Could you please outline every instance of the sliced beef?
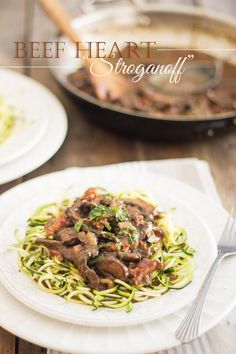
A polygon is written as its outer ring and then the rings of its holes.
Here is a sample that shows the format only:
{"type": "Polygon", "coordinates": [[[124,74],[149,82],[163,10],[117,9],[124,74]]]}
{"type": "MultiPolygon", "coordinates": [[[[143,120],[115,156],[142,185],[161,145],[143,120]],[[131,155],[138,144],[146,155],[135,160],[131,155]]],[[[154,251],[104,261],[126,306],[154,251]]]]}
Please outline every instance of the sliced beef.
{"type": "MultiPolygon", "coordinates": [[[[73,247],[68,247],[61,245],[60,246],[58,249],[62,255],[64,259],[65,259],[73,263],[74,263],[74,256],[73,247]]],[[[81,247],[79,244],[78,246],[74,246],[77,247],[81,247]]]]}
{"type": "Polygon", "coordinates": [[[96,200],[94,200],[97,204],[99,203],[106,206],[110,206],[112,201],[112,198],[107,196],[101,195],[98,197],[94,199],[96,200]]]}
{"type": "Polygon", "coordinates": [[[95,188],[88,188],[81,198],[77,198],[72,205],[65,210],[65,213],[54,219],[49,221],[45,226],[45,231],[47,236],[51,236],[51,238],[38,238],[36,242],[49,248],[51,258],[56,258],[61,261],[69,261],[73,263],[90,288],[97,289],[106,289],[114,286],[114,280],[119,279],[135,285],[142,283],[150,284],[150,274],[157,269],[161,269],[161,262],[149,259],[154,249],[150,245],[151,241],[150,237],[164,237],[165,233],[160,227],[155,225],[155,221],[160,215],[157,209],[151,204],[143,200],[130,198],[120,199],[100,194],[95,188]],[[91,210],[97,207],[101,213],[97,213],[95,218],[91,217],[91,210]],[[116,211],[121,211],[120,218],[117,215],[116,211]],[[122,218],[123,215],[128,215],[129,217],[122,218]],[[82,222],[75,225],[80,220],[82,222]]]}
{"type": "Polygon", "coordinates": [[[37,244],[41,244],[49,248],[55,248],[55,249],[59,247],[61,245],[59,241],[45,238],[37,238],[36,241],[37,244]]]}
{"type": "Polygon", "coordinates": [[[89,256],[88,250],[84,249],[82,245],[77,245],[73,247],[67,247],[63,245],[58,241],[42,239],[37,239],[37,243],[43,244],[51,249],[49,250],[54,253],[57,252],[57,256],[59,256],[71,262],[75,265],[82,277],[83,277],[88,281],[88,285],[92,288],[98,288],[99,283],[99,279],[95,271],[88,266],[87,263],[89,256]]]}
{"type": "Polygon", "coordinates": [[[97,237],[96,236],[94,233],[90,232],[85,233],[84,231],[78,233],[78,237],[80,241],[83,245],[85,250],[86,250],[90,257],[93,256],[93,257],[97,255],[98,253],[97,237]]]}
{"type": "Polygon", "coordinates": [[[105,276],[110,275],[115,279],[119,279],[125,281],[128,279],[128,269],[121,261],[116,258],[112,257],[105,257],[96,263],[96,268],[105,276]]]}
{"type": "Polygon", "coordinates": [[[136,216],[137,212],[138,214],[142,214],[145,217],[149,217],[153,212],[155,208],[154,207],[153,205],[141,199],[139,199],[125,198],[124,201],[128,211],[129,212],[131,216],[136,216]]]}
{"type": "Polygon", "coordinates": [[[146,238],[147,238],[152,235],[153,230],[153,226],[152,222],[149,221],[147,222],[143,221],[139,228],[140,234],[140,239],[143,240],[146,238]]]}
{"type": "Polygon", "coordinates": [[[88,286],[92,288],[98,288],[99,283],[99,279],[95,271],[92,269],[87,265],[88,258],[90,257],[90,250],[89,252],[87,248],[86,250],[81,244],[73,247],[67,247],[60,245],[58,249],[64,258],[70,261],[75,265],[79,272],[81,276],[85,278],[88,282],[88,286]]]}
{"type": "Polygon", "coordinates": [[[88,217],[90,212],[95,206],[95,204],[87,201],[82,201],[79,210],[80,208],[80,212],[83,218],[87,218],[88,217]]]}
{"type": "Polygon", "coordinates": [[[52,235],[56,232],[57,232],[62,229],[71,225],[71,224],[70,220],[65,216],[67,215],[61,214],[60,216],[54,219],[50,220],[46,223],[45,227],[44,227],[46,235],[52,235]]]}
{"type": "Polygon", "coordinates": [[[98,289],[99,285],[99,278],[95,271],[87,266],[84,268],[84,272],[82,273],[88,281],[88,286],[94,289],[98,289]]]}
{"type": "Polygon", "coordinates": [[[139,253],[133,252],[118,252],[118,257],[121,261],[128,262],[136,262],[140,261],[141,257],[139,253]]]}
{"type": "Polygon", "coordinates": [[[78,232],[73,228],[67,228],[62,230],[58,233],[59,239],[62,244],[66,246],[74,246],[77,244],[81,243],[88,249],[89,249],[92,254],[92,255],[96,255],[98,251],[97,242],[97,238],[95,234],[91,232],[83,232],[85,231],[78,232]]]}
{"type": "Polygon", "coordinates": [[[47,239],[45,238],[37,238],[36,243],[44,245],[49,248],[53,255],[56,251],[57,256],[63,259],[64,259],[68,260],[72,262],[74,261],[73,248],[71,247],[67,247],[61,244],[60,241],[47,239]]]}
{"type": "Polygon", "coordinates": [[[143,282],[145,282],[145,277],[147,276],[154,271],[158,269],[162,269],[162,265],[159,261],[155,260],[147,259],[149,258],[145,258],[140,261],[136,268],[130,269],[129,268],[129,273],[131,277],[131,281],[135,286],[139,285],[143,282]]]}
{"type": "Polygon", "coordinates": [[[61,243],[67,246],[75,246],[75,245],[80,243],[79,236],[78,238],[78,233],[76,232],[74,228],[70,227],[72,228],[66,228],[60,231],[59,230],[58,236],[61,243]]]}
{"type": "Polygon", "coordinates": [[[140,211],[137,206],[133,206],[133,205],[128,204],[127,203],[126,208],[130,216],[133,221],[140,217],[140,215],[142,215],[143,218],[143,215],[139,213],[141,212],[140,211]]]}
{"type": "Polygon", "coordinates": [[[69,220],[74,224],[79,220],[82,218],[87,218],[91,210],[91,209],[96,205],[86,200],[82,200],[78,198],[75,201],[72,205],[72,206],[66,209],[66,214],[69,220]]]}
{"type": "Polygon", "coordinates": [[[164,230],[160,227],[159,226],[155,226],[154,228],[153,226],[153,231],[154,233],[157,237],[164,238],[166,234],[164,230]]]}
{"type": "Polygon", "coordinates": [[[110,242],[106,242],[106,243],[99,244],[99,249],[100,249],[104,252],[116,252],[120,250],[120,244],[116,243],[118,244],[110,242]]]}
{"type": "Polygon", "coordinates": [[[96,289],[99,285],[99,279],[95,271],[88,266],[87,264],[88,258],[88,254],[86,250],[82,249],[80,245],[78,245],[73,247],[74,259],[74,263],[78,270],[81,276],[85,278],[88,282],[88,285],[92,288],[96,289]]]}
{"type": "Polygon", "coordinates": [[[81,215],[80,210],[81,201],[80,199],[76,199],[72,205],[72,206],[66,209],[65,213],[68,219],[74,224],[80,219],[81,219],[81,215]]]}

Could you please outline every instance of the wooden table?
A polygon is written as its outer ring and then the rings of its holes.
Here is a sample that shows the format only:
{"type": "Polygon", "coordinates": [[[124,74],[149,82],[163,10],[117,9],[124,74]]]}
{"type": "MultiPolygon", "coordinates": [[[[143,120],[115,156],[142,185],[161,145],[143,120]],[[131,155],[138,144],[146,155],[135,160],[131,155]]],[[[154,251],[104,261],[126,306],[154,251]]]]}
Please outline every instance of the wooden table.
{"type": "MultiPolygon", "coordinates": [[[[67,110],[69,122],[69,129],[67,137],[62,147],[52,159],[42,166],[33,172],[13,182],[0,186],[0,194],[16,185],[33,177],[58,170],[73,166],[83,166],[100,165],[135,160],[163,159],[172,158],[194,157],[206,160],[209,164],[215,179],[215,182],[225,207],[229,209],[235,203],[236,191],[236,133],[230,133],[222,137],[208,139],[181,143],[164,143],[143,141],[139,139],[132,139],[106,131],[88,121],[86,117],[86,113],[69,97],[65,93],[53,79],[47,69],[32,69],[30,75],[35,79],[47,86],[61,101],[67,110]]],[[[212,351],[216,354],[232,354],[236,352],[236,346],[235,325],[221,324],[208,332],[207,337],[211,344],[212,351]],[[227,345],[227,353],[225,350],[225,344],[223,339],[217,339],[222,331],[226,335],[219,338],[230,338],[230,345],[227,345]]],[[[46,353],[45,349],[38,347],[18,338],[2,329],[0,329],[0,354],[31,354],[46,353]]],[[[23,6],[22,1],[17,1],[9,0],[6,10],[8,15],[8,21],[11,16],[20,16],[23,6]]],[[[4,15],[3,22],[0,22],[0,31],[6,19],[4,15]]],[[[0,0],[0,7],[3,6],[3,0],[0,0]]],[[[206,353],[196,353],[199,354],[208,354],[206,353]]]]}

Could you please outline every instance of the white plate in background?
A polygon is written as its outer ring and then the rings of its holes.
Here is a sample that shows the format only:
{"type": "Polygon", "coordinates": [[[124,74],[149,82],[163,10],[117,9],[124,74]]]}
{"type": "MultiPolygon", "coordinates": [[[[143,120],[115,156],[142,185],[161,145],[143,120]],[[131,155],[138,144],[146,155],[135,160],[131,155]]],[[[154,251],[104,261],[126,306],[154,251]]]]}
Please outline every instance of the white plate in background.
{"type": "Polygon", "coordinates": [[[9,103],[21,112],[25,120],[22,124],[19,122],[8,138],[0,146],[0,184],[6,183],[22,176],[37,168],[51,158],[61,146],[65,138],[67,130],[67,119],[65,110],[59,101],[47,88],[35,81],[25,76],[10,70],[0,69],[0,95],[9,103]]]}
{"type": "Polygon", "coordinates": [[[11,133],[4,142],[0,144],[0,167],[22,156],[36,145],[43,137],[48,127],[48,121],[49,119],[47,109],[43,104],[45,92],[39,89],[39,86],[26,77],[18,74],[13,71],[1,69],[0,72],[0,95],[6,103],[6,105],[12,106],[16,116],[16,126],[12,129],[11,133]]]}

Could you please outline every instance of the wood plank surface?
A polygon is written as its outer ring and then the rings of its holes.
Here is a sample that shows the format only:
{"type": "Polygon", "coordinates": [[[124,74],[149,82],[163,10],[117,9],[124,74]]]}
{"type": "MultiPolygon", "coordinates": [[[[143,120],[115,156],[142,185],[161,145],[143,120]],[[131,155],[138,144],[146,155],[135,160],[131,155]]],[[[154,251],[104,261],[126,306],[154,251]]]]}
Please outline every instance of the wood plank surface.
{"type": "MultiPolygon", "coordinates": [[[[236,179],[236,142],[235,133],[230,133],[222,137],[179,143],[165,143],[145,141],[138,139],[132,139],[109,132],[95,125],[87,119],[87,113],[66,94],[52,78],[47,69],[33,69],[30,76],[42,83],[55,93],[67,110],[69,121],[69,130],[65,143],[53,158],[41,167],[24,177],[0,187],[1,193],[18,184],[33,177],[68,167],[98,165],[127,161],[189,157],[194,157],[206,160],[209,164],[213,173],[218,190],[225,206],[228,210],[235,203],[236,179]]],[[[24,17],[23,10],[26,2],[31,0],[0,0],[0,31],[6,43],[11,41],[15,35],[15,26],[8,26],[9,23],[17,23],[18,29],[18,36],[22,38],[24,17]]],[[[207,333],[207,338],[213,354],[236,354],[236,338],[235,334],[236,326],[228,323],[219,325],[207,333]]],[[[0,354],[33,354],[46,353],[46,350],[18,338],[4,330],[0,328],[0,354]]],[[[34,31],[34,37],[43,29],[46,34],[54,28],[42,14],[38,7],[35,15],[37,19],[34,31]]],[[[236,10],[236,2],[228,0],[223,2],[218,2],[211,0],[204,0],[207,6],[220,9],[231,14],[236,10]]],[[[66,0],[72,14],[78,13],[78,2],[74,0],[66,0]]],[[[194,354],[209,354],[204,352],[194,354]]]]}
{"type": "Polygon", "coordinates": [[[1,329],[0,332],[0,353],[3,354],[11,354],[15,353],[16,345],[16,337],[12,334],[6,331],[1,329]]]}

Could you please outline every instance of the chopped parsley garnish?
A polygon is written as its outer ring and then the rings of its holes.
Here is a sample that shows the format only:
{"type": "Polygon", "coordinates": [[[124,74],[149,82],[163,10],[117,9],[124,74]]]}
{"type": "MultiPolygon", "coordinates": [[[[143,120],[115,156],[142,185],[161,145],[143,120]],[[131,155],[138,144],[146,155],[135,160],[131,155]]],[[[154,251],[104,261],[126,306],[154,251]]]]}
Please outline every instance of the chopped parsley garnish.
{"type": "Polygon", "coordinates": [[[116,242],[117,240],[117,239],[116,235],[108,231],[102,231],[101,234],[103,237],[104,238],[111,241],[116,242]]]}
{"type": "Polygon", "coordinates": [[[117,222],[127,221],[130,220],[130,217],[126,209],[122,208],[114,207],[112,208],[108,206],[104,205],[99,205],[91,210],[89,214],[89,219],[92,220],[98,221],[100,218],[105,217],[110,217],[114,216],[115,217],[117,222]]]}
{"type": "Polygon", "coordinates": [[[124,222],[124,224],[126,224],[118,233],[118,235],[126,237],[128,237],[128,242],[131,244],[139,238],[139,234],[137,229],[129,222],[124,222]]]}
{"type": "Polygon", "coordinates": [[[88,261],[89,265],[93,265],[102,260],[103,256],[104,255],[99,255],[97,256],[92,258],[88,261]]]}
{"type": "Polygon", "coordinates": [[[91,210],[89,214],[89,219],[92,220],[98,221],[100,218],[105,217],[113,216],[113,213],[111,208],[107,206],[103,205],[99,205],[91,210]]]}
{"type": "Polygon", "coordinates": [[[109,222],[107,221],[106,220],[105,225],[106,229],[109,231],[111,231],[112,228],[109,222]]]}
{"type": "Polygon", "coordinates": [[[174,267],[169,267],[171,268],[166,269],[164,272],[168,274],[168,273],[172,273],[176,270],[175,269],[174,267]]]}
{"type": "Polygon", "coordinates": [[[130,220],[130,216],[127,210],[123,208],[119,208],[115,207],[112,209],[117,221],[119,222],[128,221],[130,220]]]}
{"type": "Polygon", "coordinates": [[[81,219],[79,220],[78,220],[74,226],[75,231],[78,232],[79,232],[82,226],[83,222],[83,220],[81,219]]]}
{"type": "Polygon", "coordinates": [[[137,240],[138,240],[139,236],[138,232],[135,230],[128,234],[128,242],[131,244],[137,240]]]}

